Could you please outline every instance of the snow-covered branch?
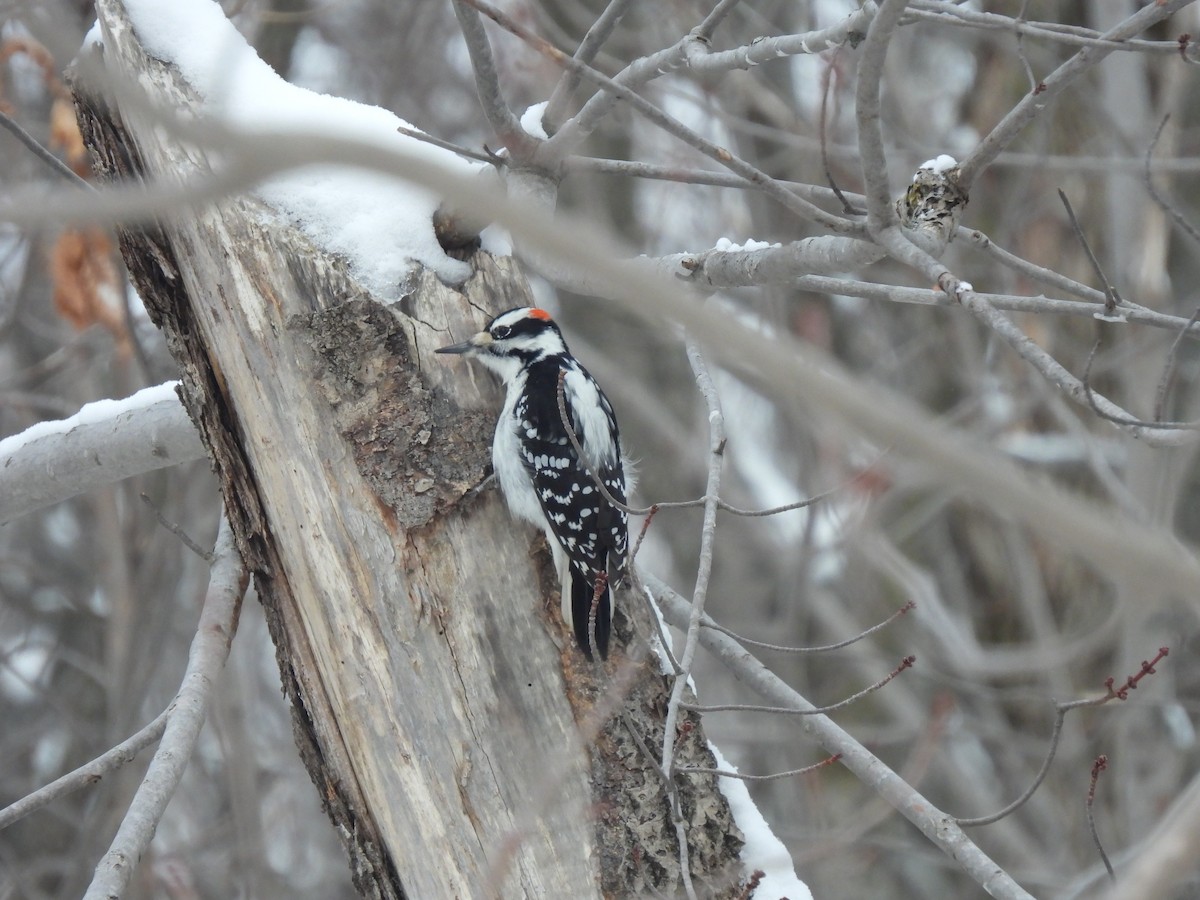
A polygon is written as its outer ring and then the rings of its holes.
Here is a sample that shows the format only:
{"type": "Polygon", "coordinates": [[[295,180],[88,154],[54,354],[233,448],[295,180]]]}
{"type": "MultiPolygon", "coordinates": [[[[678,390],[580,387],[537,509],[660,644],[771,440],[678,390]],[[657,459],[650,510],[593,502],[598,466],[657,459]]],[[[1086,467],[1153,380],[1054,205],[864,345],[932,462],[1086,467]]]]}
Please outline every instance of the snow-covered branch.
{"type": "Polygon", "coordinates": [[[139,474],[196,460],[205,455],[202,444],[176,393],[176,381],[143,390],[122,401],[104,400],[89,404],[67,420],[41,422],[23,432],[0,441],[0,524],[89,490],[139,474]]]}

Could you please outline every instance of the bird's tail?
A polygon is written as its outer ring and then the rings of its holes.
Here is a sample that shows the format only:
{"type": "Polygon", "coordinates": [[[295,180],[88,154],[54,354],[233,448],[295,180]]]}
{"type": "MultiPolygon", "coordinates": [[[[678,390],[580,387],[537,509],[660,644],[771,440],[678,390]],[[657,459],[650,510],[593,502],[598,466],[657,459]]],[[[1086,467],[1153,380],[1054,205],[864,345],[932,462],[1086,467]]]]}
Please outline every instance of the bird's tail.
{"type": "Polygon", "coordinates": [[[563,615],[566,622],[572,629],[579,646],[588,659],[593,659],[592,620],[594,606],[594,645],[603,660],[607,658],[612,618],[612,597],[607,575],[586,572],[574,566],[568,566],[568,583],[563,583],[563,615]]]}

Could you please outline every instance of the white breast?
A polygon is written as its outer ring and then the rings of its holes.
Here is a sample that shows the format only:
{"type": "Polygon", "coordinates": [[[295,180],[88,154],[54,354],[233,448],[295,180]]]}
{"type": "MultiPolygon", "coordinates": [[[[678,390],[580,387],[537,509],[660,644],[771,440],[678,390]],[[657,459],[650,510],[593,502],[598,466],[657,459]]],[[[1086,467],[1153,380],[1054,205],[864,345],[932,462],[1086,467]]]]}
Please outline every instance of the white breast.
{"type": "Polygon", "coordinates": [[[524,388],[525,378],[523,372],[508,383],[505,402],[498,421],[493,443],[493,468],[510,510],[515,517],[543,526],[544,517],[529,475],[523,464],[518,436],[519,423],[513,414],[518,399],[524,388]]]}

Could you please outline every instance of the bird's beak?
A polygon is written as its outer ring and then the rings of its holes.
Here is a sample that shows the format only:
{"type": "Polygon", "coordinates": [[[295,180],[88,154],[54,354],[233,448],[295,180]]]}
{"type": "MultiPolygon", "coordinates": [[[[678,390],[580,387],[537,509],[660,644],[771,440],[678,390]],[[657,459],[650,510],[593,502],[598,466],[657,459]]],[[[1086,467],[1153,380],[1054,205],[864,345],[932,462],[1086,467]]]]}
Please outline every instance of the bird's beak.
{"type": "Polygon", "coordinates": [[[494,341],[489,332],[483,331],[478,333],[468,340],[461,343],[446,346],[436,349],[434,353],[443,354],[465,354],[473,352],[494,341]]]}

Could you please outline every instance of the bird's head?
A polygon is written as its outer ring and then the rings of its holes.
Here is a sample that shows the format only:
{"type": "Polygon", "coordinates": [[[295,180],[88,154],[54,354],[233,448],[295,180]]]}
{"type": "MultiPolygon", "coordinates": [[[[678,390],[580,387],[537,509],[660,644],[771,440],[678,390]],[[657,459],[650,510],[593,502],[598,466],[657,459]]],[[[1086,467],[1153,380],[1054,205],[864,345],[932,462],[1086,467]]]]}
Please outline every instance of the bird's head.
{"type": "Polygon", "coordinates": [[[530,307],[520,307],[503,312],[494,318],[485,329],[463,342],[439,348],[435,352],[441,354],[460,354],[477,360],[507,380],[526,366],[545,357],[566,353],[566,347],[558,326],[544,309],[530,307]]]}

